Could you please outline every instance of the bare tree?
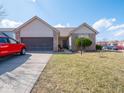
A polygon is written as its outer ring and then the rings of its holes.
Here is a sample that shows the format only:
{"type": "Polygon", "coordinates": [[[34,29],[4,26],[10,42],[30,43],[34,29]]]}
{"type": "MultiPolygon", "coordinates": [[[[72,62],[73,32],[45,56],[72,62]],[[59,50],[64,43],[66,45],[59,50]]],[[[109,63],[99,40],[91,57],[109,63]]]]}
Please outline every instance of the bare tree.
{"type": "Polygon", "coordinates": [[[1,4],[0,7],[0,21],[5,15],[6,17],[5,10],[1,4]]]}

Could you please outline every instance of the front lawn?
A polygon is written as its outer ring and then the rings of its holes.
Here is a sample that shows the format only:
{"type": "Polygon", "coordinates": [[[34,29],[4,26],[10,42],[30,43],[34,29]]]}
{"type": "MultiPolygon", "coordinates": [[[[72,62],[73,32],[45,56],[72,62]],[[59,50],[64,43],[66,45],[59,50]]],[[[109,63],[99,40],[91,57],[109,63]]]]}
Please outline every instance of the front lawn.
{"type": "Polygon", "coordinates": [[[124,93],[124,53],[105,52],[103,53],[86,53],[82,56],[79,54],[54,54],[50,61],[47,65],[39,79],[34,88],[32,91],[32,93],[124,93]]]}

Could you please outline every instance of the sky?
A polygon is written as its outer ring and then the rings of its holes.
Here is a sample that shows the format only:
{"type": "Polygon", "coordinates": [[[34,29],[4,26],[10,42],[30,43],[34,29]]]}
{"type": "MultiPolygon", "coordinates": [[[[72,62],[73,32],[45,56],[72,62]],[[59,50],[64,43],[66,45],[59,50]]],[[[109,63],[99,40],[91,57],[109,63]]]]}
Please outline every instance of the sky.
{"type": "Polygon", "coordinates": [[[99,33],[97,36],[97,41],[110,40],[124,40],[124,0],[0,0],[0,5],[2,5],[5,12],[6,16],[2,17],[1,16],[0,27],[5,27],[3,28],[10,27],[8,28],[16,27],[20,25],[34,16],[38,16],[42,19],[49,23],[51,25],[57,27],[77,27],[83,23],[85,22],[87,23],[98,31],[99,33]]]}

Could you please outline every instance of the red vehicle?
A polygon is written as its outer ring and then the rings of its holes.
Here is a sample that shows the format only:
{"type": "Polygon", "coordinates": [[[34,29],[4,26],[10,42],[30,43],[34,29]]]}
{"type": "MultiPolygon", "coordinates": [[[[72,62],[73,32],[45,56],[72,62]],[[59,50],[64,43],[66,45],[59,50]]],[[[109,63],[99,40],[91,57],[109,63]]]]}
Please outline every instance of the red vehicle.
{"type": "Polygon", "coordinates": [[[13,39],[6,36],[0,36],[0,57],[2,57],[13,54],[17,53],[21,53],[19,54],[23,55],[26,53],[25,49],[26,51],[26,46],[22,43],[20,43],[17,41],[13,39]]]}
{"type": "Polygon", "coordinates": [[[118,46],[117,45],[117,50],[124,50],[124,46],[120,46],[122,45],[118,46]]]}

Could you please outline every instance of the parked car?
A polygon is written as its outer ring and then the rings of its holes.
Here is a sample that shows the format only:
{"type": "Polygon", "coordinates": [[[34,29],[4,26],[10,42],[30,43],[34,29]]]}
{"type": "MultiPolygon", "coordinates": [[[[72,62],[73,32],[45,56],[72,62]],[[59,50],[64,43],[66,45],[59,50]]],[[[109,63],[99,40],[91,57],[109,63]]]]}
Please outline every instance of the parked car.
{"type": "Polygon", "coordinates": [[[25,44],[19,42],[13,39],[6,36],[0,36],[0,57],[1,57],[13,54],[17,53],[21,53],[19,54],[24,55],[26,52],[26,48],[25,44]]]}
{"type": "Polygon", "coordinates": [[[117,46],[112,46],[112,50],[118,50],[117,46]]]}
{"type": "Polygon", "coordinates": [[[103,50],[108,50],[108,47],[107,46],[103,46],[102,49],[103,50]]]}
{"type": "Polygon", "coordinates": [[[103,46],[103,48],[101,49],[106,50],[118,50],[117,46],[103,46]]]}
{"type": "Polygon", "coordinates": [[[117,49],[120,50],[124,50],[124,46],[117,46],[117,49]]]}

